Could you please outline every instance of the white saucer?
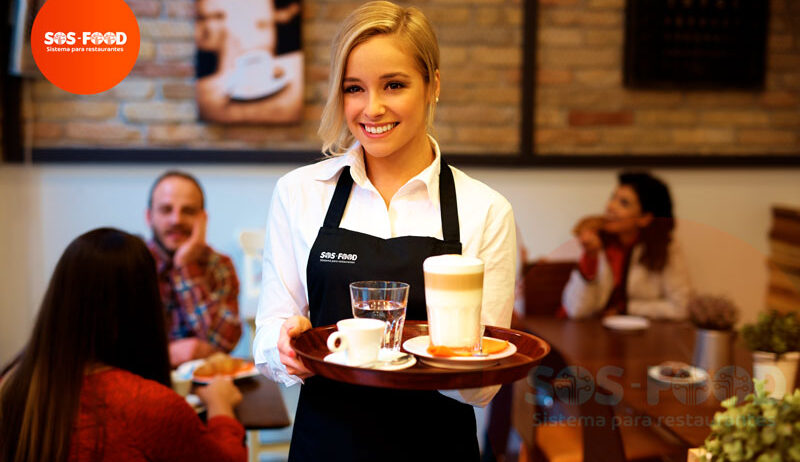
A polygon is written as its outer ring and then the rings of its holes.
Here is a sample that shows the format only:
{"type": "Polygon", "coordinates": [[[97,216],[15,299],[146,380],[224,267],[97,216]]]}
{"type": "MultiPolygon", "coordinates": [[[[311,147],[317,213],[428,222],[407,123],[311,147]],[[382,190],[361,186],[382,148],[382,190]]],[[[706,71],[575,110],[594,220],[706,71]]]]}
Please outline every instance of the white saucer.
{"type": "MultiPolygon", "coordinates": [[[[367,369],[371,369],[385,371],[394,371],[408,368],[416,364],[416,358],[412,355],[408,360],[400,364],[378,364],[367,369]]],[[[331,353],[324,357],[324,361],[340,365],[349,366],[345,359],[345,351],[339,351],[337,352],[331,353]]],[[[382,349],[379,353],[378,358],[379,361],[391,361],[401,356],[403,353],[399,351],[385,350],[382,349]]],[[[351,367],[361,367],[359,366],[350,366],[351,367]]]]}
{"type": "Polygon", "coordinates": [[[266,80],[257,88],[250,87],[230,86],[228,90],[229,96],[232,100],[241,101],[247,101],[256,100],[268,97],[276,93],[284,88],[289,83],[290,79],[287,72],[271,80],[266,80]]]}
{"type": "Polygon", "coordinates": [[[643,330],[649,328],[650,322],[648,319],[640,316],[622,315],[616,315],[612,316],[609,316],[602,319],[602,324],[607,328],[614,330],[630,331],[635,330],[643,330]]]}
{"type": "Polygon", "coordinates": [[[416,337],[406,340],[403,344],[403,349],[419,357],[423,363],[437,367],[453,369],[478,369],[487,367],[493,365],[503,358],[509,357],[516,353],[517,349],[513,343],[509,342],[508,347],[501,351],[487,356],[455,356],[446,358],[433,356],[427,350],[430,344],[429,336],[425,335],[416,337]]]}
{"type": "Polygon", "coordinates": [[[648,376],[656,381],[668,384],[685,384],[687,385],[703,383],[709,379],[708,373],[704,370],[696,367],[687,365],[686,368],[690,375],[684,378],[667,376],[661,374],[662,365],[652,366],[648,368],[648,376]]]}

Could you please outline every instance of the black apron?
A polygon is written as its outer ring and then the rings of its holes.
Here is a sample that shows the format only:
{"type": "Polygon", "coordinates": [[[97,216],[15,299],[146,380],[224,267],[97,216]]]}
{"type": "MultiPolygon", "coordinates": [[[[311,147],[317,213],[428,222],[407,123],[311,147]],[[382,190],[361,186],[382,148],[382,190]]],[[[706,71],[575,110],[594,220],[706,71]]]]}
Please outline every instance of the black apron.
{"type": "MultiPolygon", "coordinates": [[[[314,376],[307,379],[301,389],[289,454],[289,462],[363,461],[367,462],[412,461],[479,461],[479,453],[473,408],[433,391],[400,390],[352,385],[314,376]]],[[[362,280],[392,280],[410,283],[406,320],[426,320],[422,262],[429,256],[445,254],[461,254],[456,196],[452,172],[442,158],[439,184],[443,235],[444,240],[428,237],[408,236],[386,239],[340,228],[339,227],[354,182],[347,166],[341,173],[324,221],[310,252],[307,269],[310,320],[314,327],[333,324],[340,320],[353,317],[349,292],[349,283],[362,280]],[[349,256],[339,260],[339,253],[349,256]]]]}

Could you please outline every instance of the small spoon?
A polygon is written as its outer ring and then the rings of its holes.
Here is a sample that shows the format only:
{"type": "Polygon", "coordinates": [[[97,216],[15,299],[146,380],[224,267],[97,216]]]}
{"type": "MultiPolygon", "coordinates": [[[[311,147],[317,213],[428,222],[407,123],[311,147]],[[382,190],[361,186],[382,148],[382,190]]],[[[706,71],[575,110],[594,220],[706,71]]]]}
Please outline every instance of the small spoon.
{"type": "Polygon", "coordinates": [[[403,364],[407,362],[411,359],[412,355],[404,353],[399,356],[391,360],[376,360],[357,366],[363,368],[373,368],[377,366],[391,366],[403,364]]]}

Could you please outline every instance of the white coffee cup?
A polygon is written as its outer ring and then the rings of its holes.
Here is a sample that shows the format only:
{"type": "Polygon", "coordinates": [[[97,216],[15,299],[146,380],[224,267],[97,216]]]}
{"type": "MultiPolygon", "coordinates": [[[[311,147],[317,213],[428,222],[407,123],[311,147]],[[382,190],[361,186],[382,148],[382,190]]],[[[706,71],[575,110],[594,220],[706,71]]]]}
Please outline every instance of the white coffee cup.
{"type": "Polygon", "coordinates": [[[263,50],[254,50],[245,53],[237,58],[235,62],[235,69],[228,79],[226,87],[227,92],[231,97],[241,99],[256,98],[262,96],[268,89],[275,78],[275,60],[272,54],[263,50]]]}
{"type": "Polygon", "coordinates": [[[481,347],[481,313],[484,263],[478,258],[452,254],[428,257],[423,264],[426,303],[431,343],[437,346],[442,346],[469,351],[479,351],[481,347]]]}
{"type": "Polygon", "coordinates": [[[330,334],[327,340],[327,347],[333,352],[344,351],[346,365],[356,366],[376,361],[382,341],[386,323],[376,319],[352,318],[337,322],[337,331],[330,334]]]}

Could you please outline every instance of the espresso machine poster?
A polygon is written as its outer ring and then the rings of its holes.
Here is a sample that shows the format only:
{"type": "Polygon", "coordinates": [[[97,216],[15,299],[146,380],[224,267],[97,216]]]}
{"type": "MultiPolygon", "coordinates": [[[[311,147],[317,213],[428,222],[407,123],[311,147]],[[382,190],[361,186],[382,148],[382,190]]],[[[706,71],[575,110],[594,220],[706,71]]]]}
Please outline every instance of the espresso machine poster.
{"type": "Polygon", "coordinates": [[[210,122],[234,124],[282,124],[300,122],[302,115],[303,91],[303,57],[301,45],[301,2],[285,0],[196,0],[197,17],[195,28],[195,39],[197,47],[196,66],[196,94],[200,118],[210,122]]]}

